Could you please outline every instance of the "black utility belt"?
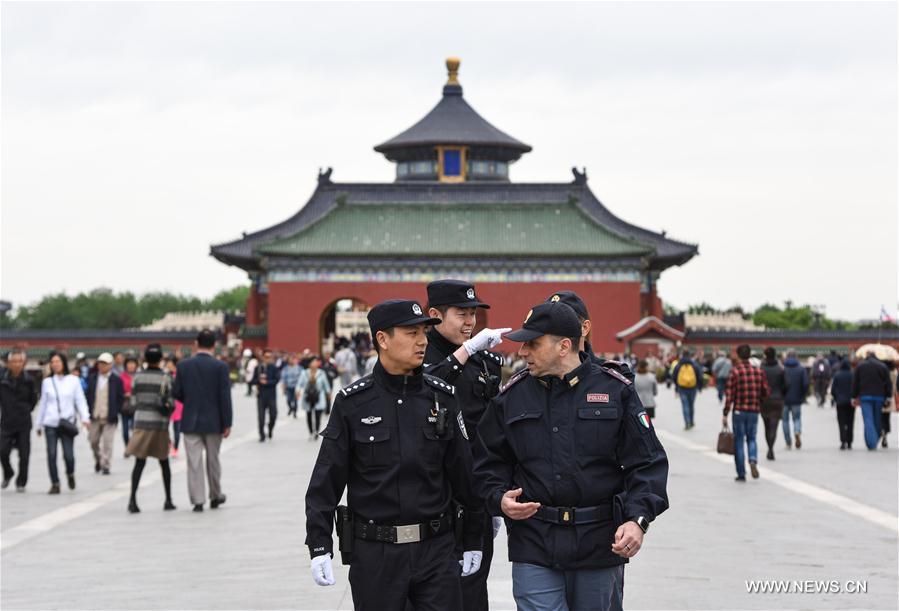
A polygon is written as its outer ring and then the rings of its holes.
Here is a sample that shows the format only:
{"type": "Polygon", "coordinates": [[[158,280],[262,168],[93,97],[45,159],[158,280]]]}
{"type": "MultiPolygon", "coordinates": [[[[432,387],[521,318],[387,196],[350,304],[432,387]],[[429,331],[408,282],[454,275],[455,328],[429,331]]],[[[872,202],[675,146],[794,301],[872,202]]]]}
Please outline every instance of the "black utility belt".
{"type": "Polygon", "coordinates": [[[397,544],[414,543],[429,539],[453,531],[453,520],[451,514],[446,514],[421,524],[399,525],[378,525],[361,519],[357,516],[353,524],[355,538],[365,540],[397,544]]]}
{"type": "Polygon", "coordinates": [[[565,525],[578,525],[594,523],[607,520],[611,520],[613,516],[612,507],[612,503],[608,502],[596,506],[588,507],[554,507],[542,505],[532,517],[536,519],[554,524],[565,525]]]}

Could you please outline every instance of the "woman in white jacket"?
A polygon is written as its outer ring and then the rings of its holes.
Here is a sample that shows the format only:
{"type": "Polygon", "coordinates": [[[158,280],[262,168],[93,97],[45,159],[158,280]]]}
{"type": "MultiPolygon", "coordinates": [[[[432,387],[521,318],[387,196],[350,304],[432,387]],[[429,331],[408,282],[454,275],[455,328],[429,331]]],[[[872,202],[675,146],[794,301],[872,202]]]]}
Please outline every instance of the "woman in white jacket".
{"type": "Polygon", "coordinates": [[[86,399],[79,379],[70,375],[66,356],[59,353],[53,353],[50,360],[51,375],[44,379],[42,383],[39,413],[35,426],[40,437],[42,428],[46,435],[48,465],[51,482],[50,494],[59,494],[60,488],[57,467],[57,445],[60,441],[62,445],[69,489],[75,489],[74,470],[75,466],[74,451],[74,437],[65,433],[65,429],[60,430],[60,419],[67,420],[75,425],[76,431],[79,417],[87,430],[90,426],[90,418],[86,399]]]}

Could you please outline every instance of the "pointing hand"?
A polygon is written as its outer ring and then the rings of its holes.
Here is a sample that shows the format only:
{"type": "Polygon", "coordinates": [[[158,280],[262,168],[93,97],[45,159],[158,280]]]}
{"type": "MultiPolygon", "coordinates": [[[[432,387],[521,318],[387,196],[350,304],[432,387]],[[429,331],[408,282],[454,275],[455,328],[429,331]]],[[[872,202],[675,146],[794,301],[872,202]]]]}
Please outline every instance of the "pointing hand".
{"type": "Polygon", "coordinates": [[[490,349],[502,342],[502,335],[512,330],[509,328],[505,328],[495,329],[485,328],[473,337],[462,344],[469,356],[479,351],[490,349]]]}

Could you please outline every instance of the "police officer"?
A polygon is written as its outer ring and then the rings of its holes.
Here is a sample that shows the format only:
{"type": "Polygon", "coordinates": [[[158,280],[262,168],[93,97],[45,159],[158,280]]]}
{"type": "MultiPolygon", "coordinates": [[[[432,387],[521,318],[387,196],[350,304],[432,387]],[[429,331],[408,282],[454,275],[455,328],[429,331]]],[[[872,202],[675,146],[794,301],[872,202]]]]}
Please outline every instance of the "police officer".
{"type": "Polygon", "coordinates": [[[575,311],[561,301],[539,304],[528,312],[522,328],[506,335],[506,339],[523,342],[519,352],[529,367],[514,376],[489,406],[479,425],[475,454],[475,476],[491,514],[506,516],[509,535],[509,556],[513,564],[513,594],[520,611],[543,609],[622,609],[624,564],[640,550],[645,532],[654,518],[668,507],[666,488],[668,460],[630,381],[615,369],[601,366],[577,351],[582,329],[575,311]]]}
{"type": "Polygon", "coordinates": [[[572,308],[577,316],[581,325],[581,336],[579,344],[579,351],[587,353],[597,364],[616,369],[632,381],[636,378],[628,363],[603,358],[596,355],[589,341],[589,337],[592,330],[592,322],[587,307],[581,298],[574,291],[564,290],[555,292],[547,298],[546,303],[561,302],[572,308]]]}
{"type": "MultiPolygon", "coordinates": [[[[471,442],[474,442],[477,425],[490,399],[498,393],[501,378],[502,356],[487,350],[502,342],[502,334],[512,329],[484,329],[472,338],[472,331],[476,325],[478,309],[489,309],[489,305],[477,299],[474,286],[466,281],[448,279],[431,282],[427,287],[429,316],[441,319],[441,323],[432,327],[427,332],[428,344],[425,355],[425,371],[454,385],[471,442]]],[[[488,609],[487,580],[493,553],[493,537],[499,526],[499,517],[495,528],[489,515],[484,514],[481,529],[484,546],[481,568],[476,574],[462,579],[463,610],[471,611],[488,609]]]]}
{"type": "Polygon", "coordinates": [[[376,305],[368,315],[371,332],[379,357],[373,372],[341,390],[336,397],[306,496],[307,539],[312,559],[312,575],[318,585],[334,585],[331,532],[335,513],[346,486],[349,510],[340,507],[338,527],[344,564],[350,564],[349,579],[356,610],[403,610],[407,603],[415,610],[460,609],[461,601],[460,577],[477,573],[481,560],[480,522],[484,520],[481,500],[474,495],[471,482],[472,460],[465,423],[452,385],[421,371],[426,347],[426,328],[441,321],[425,315],[417,301],[392,300],[376,305]],[[463,560],[458,563],[455,553],[453,497],[457,498],[476,519],[464,533],[463,560]]]}

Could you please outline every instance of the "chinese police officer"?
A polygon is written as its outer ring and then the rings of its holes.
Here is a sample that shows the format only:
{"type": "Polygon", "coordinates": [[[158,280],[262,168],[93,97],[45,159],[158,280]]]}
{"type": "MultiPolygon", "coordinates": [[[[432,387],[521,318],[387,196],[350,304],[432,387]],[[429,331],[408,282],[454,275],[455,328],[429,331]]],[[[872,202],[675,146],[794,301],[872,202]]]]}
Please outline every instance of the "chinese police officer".
{"type": "MultiPolygon", "coordinates": [[[[472,337],[472,333],[477,321],[477,309],[488,309],[489,305],[477,299],[474,286],[468,282],[450,279],[431,282],[427,287],[429,315],[440,319],[441,323],[427,330],[428,344],[425,355],[425,371],[454,385],[470,440],[474,442],[477,425],[490,399],[498,393],[501,378],[502,356],[488,350],[502,341],[502,334],[512,329],[484,329],[472,337]]],[[[462,579],[463,610],[470,611],[488,609],[487,579],[492,558],[494,529],[490,515],[484,514],[481,531],[484,544],[481,568],[476,574],[462,579]]]]}
{"type": "Polygon", "coordinates": [[[475,454],[475,475],[491,514],[505,516],[509,534],[509,557],[513,564],[513,594],[520,611],[551,609],[622,609],[624,564],[638,552],[650,523],[668,507],[666,488],[668,460],[630,381],[616,370],[598,365],[577,350],[582,328],[574,311],[562,302],[541,303],[529,311],[522,328],[504,336],[523,343],[518,353],[527,361],[527,369],[515,375],[489,406],[479,425],[475,454]]]}
{"type": "Polygon", "coordinates": [[[341,390],[337,395],[306,495],[307,543],[311,552],[313,578],[318,585],[334,585],[331,532],[336,510],[338,515],[338,534],[344,563],[350,565],[349,578],[356,610],[400,611],[408,605],[417,610],[460,609],[461,603],[460,577],[477,573],[481,558],[480,522],[473,521],[462,537],[464,553],[461,570],[455,555],[453,498],[462,501],[466,511],[483,521],[483,501],[475,496],[471,484],[472,461],[467,430],[451,384],[422,372],[428,326],[441,322],[424,314],[417,301],[393,300],[376,305],[368,315],[373,341],[379,356],[373,372],[341,390]],[[346,486],[349,507],[337,507],[346,486]]]}
{"type": "Polygon", "coordinates": [[[573,291],[564,290],[556,292],[546,299],[546,303],[559,302],[564,303],[573,309],[581,325],[581,338],[579,344],[579,351],[584,352],[597,364],[616,369],[632,381],[634,381],[635,376],[629,365],[624,362],[605,359],[597,356],[594,352],[589,340],[592,329],[592,322],[586,306],[582,299],[573,291]]]}

